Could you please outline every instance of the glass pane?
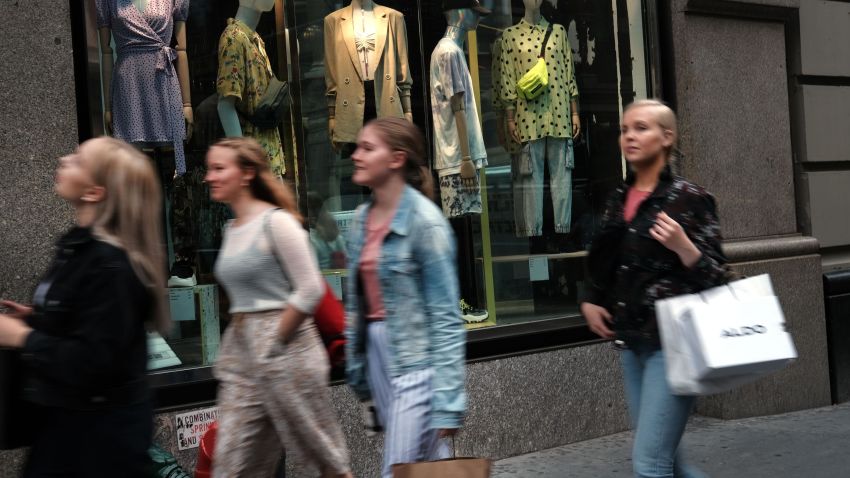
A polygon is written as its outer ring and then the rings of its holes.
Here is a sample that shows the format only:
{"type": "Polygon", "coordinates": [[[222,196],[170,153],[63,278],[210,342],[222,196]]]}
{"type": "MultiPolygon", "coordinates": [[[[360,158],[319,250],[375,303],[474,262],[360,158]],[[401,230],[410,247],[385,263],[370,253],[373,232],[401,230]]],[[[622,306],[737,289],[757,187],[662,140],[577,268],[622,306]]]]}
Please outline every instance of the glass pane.
{"type": "Polygon", "coordinates": [[[544,2],[542,10],[544,21],[533,24],[522,20],[526,13],[523,1],[490,1],[493,13],[482,20],[476,32],[478,48],[477,55],[482,114],[489,164],[486,173],[488,206],[483,219],[489,231],[491,257],[478,256],[479,264],[491,263],[492,291],[487,304],[494,310],[488,323],[507,324],[575,315],[579,325],[578,299],[584,286],[584,258],[606,195],[623,178],[623,165],[618,148],[619,117],[623,105],[647,94],[641,2],[635,0],[544,2]],[[559,55],[558,35],[552,34],[557,43],[547,43],[550,99],[545,93],[533,100],[504,99],[503,69],[511,68],[508,77],[519,79],[530,69],[540,52],[547,23],[565,27],[577,85],[581,132],[569,145],[569,124],[562,127],[555,116],[567,113],[553,105],[568,98],[565,58],[559,55]],[[511,140],[506,121],[508,108],[515,108],[518,127],[521,131],[525,120],[532,124],[531,112],[537,115],[537,126],[526,128],[529,138],[519,144],[511,140]],[[549,129],[539,123],[545,112],[551,113],[549,129]]]}
{"type": "MultiPolygon", "coordinates": [[[[122,138],[135,144],[150,157],[159,172],[164,195],[165,239],[170,275],[169,287],[162,292],[168,295],[174,322],[172,333],[165,338],[152,335],[149,340],[149,369],[160,370],[211,365],[217,356],[220,336],[229,321],[227,296],[215,280],[213,268],[222,238],[222,228],[231,215],[228,207],[209,200],[209,192],[204,182],[206,153],[209,146],[224,135],[217,109],[218,99],[216,88],[219,60],[219,38],[238,8],[238,2],[210,2],[192,1],[186,20],[186,46],[194,123],[191,136],[183,145],[186,174],[176,174],[175,145],[138,136],[122,138]]],[[[141,110],[155,110],[162,108],[158,98],[138,86],[145,76],[138,71],[154,69],[154,65],[132,60],[133,49],[120,44],[127,39],[121,25],[127,19],[113,17],[110,32],[112,55],[111,64],[122,73],[108,77],[115,89],[106,90],[102,82],[102,66],[95,1],[91,0],[85,3],[86,12],[89,72],[88,93],[92,104],[90,121],[94,135],[106,134],[104,107],[107,94],[122,89],[137,95],[141,110]]],[[[261,16],[255,30],[263,40],[272,71],[280,78],[286,78],[279,54],[284,52],[283,36],[278,34],[276,14],[273,10],[261,16]]],[[[282,140],[279,158],[292,149],[292,136],[283,125],[278,131],[282,140]]],[[[293,177],[291,157],[285,159],[288,180],[293,177]]],[[[133,111],[133,119],[145,116],[142,111],[133,111]]],[[[123,121],[113,110],[113,122],[123,121]]],[[[144,21],[148,16],[135,17],[135,21],[144,21]]],[[[113,103],[123,96],[116,92],[113,103]]],[[[171,38],[171,47],[176,46],[176,38],[171,38]]]]}

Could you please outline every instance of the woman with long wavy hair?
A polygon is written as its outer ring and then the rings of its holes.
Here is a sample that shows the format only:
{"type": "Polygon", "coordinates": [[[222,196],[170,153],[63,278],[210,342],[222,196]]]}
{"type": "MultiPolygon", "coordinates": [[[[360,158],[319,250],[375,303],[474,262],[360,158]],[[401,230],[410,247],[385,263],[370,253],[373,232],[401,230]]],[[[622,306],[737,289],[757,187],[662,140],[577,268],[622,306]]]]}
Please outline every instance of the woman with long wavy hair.
{"type": "Polygon", "coordinates": [[[166,332],[170,325],[164,293],[165,264],[162,252],[160,187],[150,159],[125,142],[105,137],[86,141],[74,152],[60,159],[55,181],[56,193],[73,207],[77,224],[58,241],[55,259],[36,289],[31,307],[7,300],[1,302],[10,313],[0,316],[0,345],[21,349],[24,367],[24,400],[32,405],[29,421],[33,431],[32,446],[24,472],[24,477],[61,476],[112,477],[118,469],[123,477],[147,477],[148,451],[152,433],[152,408],[146,378],[146,329],[166,332]]]}
{"type": "Polygon", "coordinates": [[[207,181],[211,198],[230,207],[236,217],[226,227],[222,246],[215,267],[215,275],[228,294],[233,320],[225,333],[214,372],[220,383],[218,402],[220,412],[213,468],[214,477],[270,477],[274,471],[282,448],[290,449],[325,477],[350,477],[349,458],[343,434],[332,407],[329,394],[329,361],[311,316],[324,293],[325,285],[290,189],[272,175],[266,153],[255,140],[248,138],[228,138],[213,144],[207,155],[207,181]]]}

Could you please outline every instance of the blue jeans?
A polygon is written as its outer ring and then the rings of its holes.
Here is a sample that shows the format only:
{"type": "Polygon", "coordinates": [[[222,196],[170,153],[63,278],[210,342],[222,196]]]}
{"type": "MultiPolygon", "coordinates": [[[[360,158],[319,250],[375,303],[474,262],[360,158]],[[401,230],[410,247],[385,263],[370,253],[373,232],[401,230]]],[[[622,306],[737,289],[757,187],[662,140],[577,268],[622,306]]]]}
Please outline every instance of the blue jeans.
{"type": "Polygon", "coordinates": [[[661,350],[638,347],[632,349],[621,351],[621,362],[624,374],[626,395],[632,424],[635,431],[633,451],[633,467],[635,476],[641,478],[658,478],[665,477],[688,478],[705,477],[703,473],[683,463],[679,446],[695,397],[672,395],[666,380],[664,355],[661,350]]]}
{"type": "Polygon", "coordinates": [[[571,226],[572,192],[572,170],[574,166],[573,147],[572,140],[568,138],[545,137],[525,143],[516,160],[529,162],[527,174],[514,172],[514,204],[516,224],[516,233],[518,237],[540,236],[543,232],[544,167],[548,164],[550,179],[550,193],[553,204],[554,223],[555,233],[569,233],[571,226]]]}

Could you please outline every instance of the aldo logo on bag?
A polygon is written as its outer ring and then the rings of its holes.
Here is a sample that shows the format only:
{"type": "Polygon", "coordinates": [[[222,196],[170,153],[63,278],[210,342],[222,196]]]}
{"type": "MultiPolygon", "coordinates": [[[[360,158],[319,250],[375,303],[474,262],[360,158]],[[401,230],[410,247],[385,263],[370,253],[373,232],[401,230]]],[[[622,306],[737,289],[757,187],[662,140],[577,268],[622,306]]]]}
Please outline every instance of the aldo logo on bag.
{"type": "Polygon", "coordinates": [[[750,336],[756,334],[763,334],[767,333],[767,329],[765,326],[757,324],[752,326],[745,326],[738,328],[733,328],[723,329],[721,335],[723,338],[750,336]]]}

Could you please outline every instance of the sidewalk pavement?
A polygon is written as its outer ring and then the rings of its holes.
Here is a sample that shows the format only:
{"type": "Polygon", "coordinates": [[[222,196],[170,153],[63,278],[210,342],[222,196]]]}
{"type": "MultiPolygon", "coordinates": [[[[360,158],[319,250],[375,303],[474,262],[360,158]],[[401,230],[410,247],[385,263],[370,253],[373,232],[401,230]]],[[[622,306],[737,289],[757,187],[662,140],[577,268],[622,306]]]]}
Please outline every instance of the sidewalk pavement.
{"type": "MultiPolygon", "coordinates": [[[[685,458],[713,478],[799,478],[821,478],[850,477],[850,402],[841,405],[779,415],[728,421],[694,416],[690,422],[683,441],[685,458]]],[[[524,478],[619,477],[632,477],[630,453],[632,441],[631,431],[497,461],[492,476],[496,478],[520,477],[524,478]]]]}

